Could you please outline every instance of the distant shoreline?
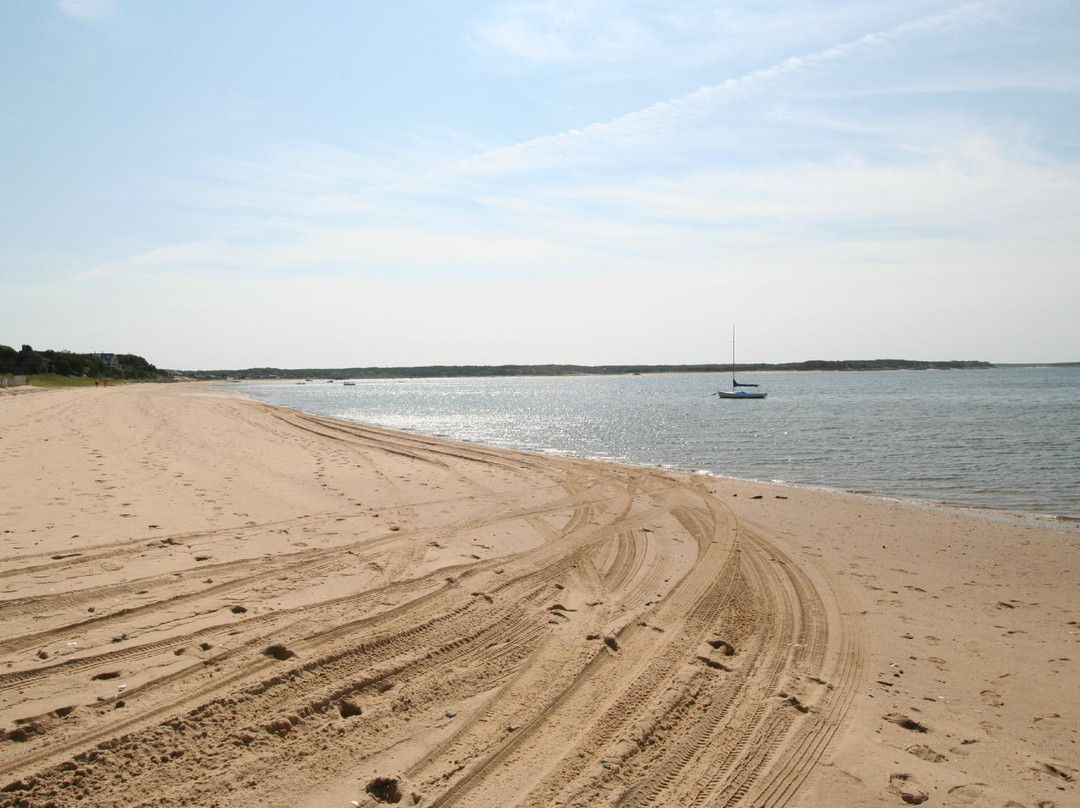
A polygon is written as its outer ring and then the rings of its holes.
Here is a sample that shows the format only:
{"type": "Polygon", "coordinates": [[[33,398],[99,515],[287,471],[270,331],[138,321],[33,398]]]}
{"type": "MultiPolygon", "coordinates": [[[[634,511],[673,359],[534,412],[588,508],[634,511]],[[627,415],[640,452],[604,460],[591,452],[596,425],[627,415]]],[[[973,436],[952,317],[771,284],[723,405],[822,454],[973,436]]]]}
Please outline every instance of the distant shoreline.
{"type": "MultiPolygon", "coordinates": [[[[193,379],[222,379],[316,378],[361,379],[494,377],[602,375],[638,375],[672,373],[726,373],[732,371],[732,365],[714,364],[667,365],[603,365],[597,366],[551,364],[547,365],[486,365],[387,367],[318,368],[288,369],[267,367],[225,370],[177,371],[183,376],[193,379]]],[[[985,361],[969,360],[935,361],[880,359],[876,360],[813,360],[801,362],[773,364],[739,364],[734,367],[735,372],[772,372],[922,370],[971,370],[992,369],[999,366],[985,361]]],[[[1041,366],[1050,367],[1080,366],[1080,362],[1041,366]]]]}

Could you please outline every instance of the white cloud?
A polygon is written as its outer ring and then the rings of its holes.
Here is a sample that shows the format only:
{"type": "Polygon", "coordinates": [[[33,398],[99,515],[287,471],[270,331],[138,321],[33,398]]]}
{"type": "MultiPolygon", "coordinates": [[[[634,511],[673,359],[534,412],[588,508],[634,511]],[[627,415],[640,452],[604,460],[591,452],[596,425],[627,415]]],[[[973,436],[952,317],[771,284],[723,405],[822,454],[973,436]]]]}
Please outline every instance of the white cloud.
{"type": "Polygon", "coordinates": [[[143,276],[181,276],[191,272],[253,278],[300,273],[328,278],[397,277],[402,283],[451,278],[575,278],[575,282],[653,272],[664,266],[663,277],[672,280],[728,263],[745,266],[802,266],[812,255],[823,279],[848,267],[895,261],[914,268],[918,252],[953,258],[956,269],[985,263],[988,254],[1037,256],[1045,273],[1059,272],[1064,257],[1080,249],[1075,223],[1075,201],[1080,198],[1080,171],[1064,164],[1023,162],[1009,143],[980,130],[954,130],[934,151],[914,151],[902,162],[875,163],[854,154],[820,162],[792,160],[731,170],[701,169],[649,179],[594,179],[587,185],[516,186],[471,200],[478,210],[466,212],[413,198],[377,197],[362,217],[331,220],[275,218],[228,236],[143,252],[90,271],[81,280],[143,276]]]}
{"type": "Polygon", "coordinates": [[[997,18],[996,3],[967,3],[944,14],[930,15],[811,54],[790,59],[608,121],[488,151],[438,170],[410,176],[407,160],[297,143],[266,152],[256,161],[220,161],[211,167],[222,192],[213,187],[201,193],[273,212],[261,228],[139,255],[97,271],[215,267],[227,272],[261,269],[276,271],[307,264],[329,273],[384,271],[455,274],[471,269],[559,267],[564,273],[639,268],[673,255],[690,265],[706,262],[718,250],[735,251],[768,240],[773,255],[819,243],[893,243],[934,240],[999,239],[1017,228],[1042,233],[1051,244],[1070,231],[1073,202],[1080,194],[1080,176],[1054,165],[1040,165],[1001,132],[988,132],[969,122],[915,114],[865,118],[851,114],[779,119],[789,141],[801,139],[814,127],[826,127],[875,144],[887,157],[835,148],[815,160],[778,151],[767,161],[756,155],[742,168],[713,159],[699,164],[690,159],[658,175],[620,171],[618,179],[576,169],[609,161],[623,169],[634,154],[684,150],[703,119],[718,127],[716,112],[741,100],[771,96],[778,83],[854,55],[873,54],[887,42],[997,18]],[[548,168],[536,183],[519,176],[522,169],[548,168]]]}
{"type": "MultiPolygon", "coordinates": [[[[976,0],[958,5],[947,0],[910,0],[902,5],[886,0],[810,4],[737,0],[720,4],[681,0],[509,0],[496,4],[472,29],[476,43],[501,56],[538,67],[568,65],[588,68],[609,64],[642,75],[697,65],[724,63],[735,55],[755,57],[786,51],[812,49],[816,43],[850,35],[904,15],[919,15],[913,26],[941,27],[956,18],[976,14],[987,20],[1006,21],[1010,0],[976,0]]],[[[886,22],[883,35],[906,32],[903,24],[894,29],[886,22]]]]}
{"type": "Polygon", "coordinates": [[[1000,22],[1002,2],[969,2],[941,14],[933,14],[802,56],[793,56],[767,67],[718,83],[705,86],[679,97],[663,101],[612,119],[494,149],[463,160],[437,173],[445,175],[476,175],[520,171],[552,166],[565,167],[569,162],[602,164],[613,161],[629,150],[655,147],[658,141],[672,132],[690,129],[707,116],[714,115],[732,102],[756,96],[780,83],[858,56],[867,56],[892,47],[909,37],[949,32],[959,27],[1000,22]]]}
{"type": "Polygon", "coordinates": [[[974,132],[953,144],[950,154],[916,158],[902,164],[876,165],[854,156],[822,163],[796,162],[738,172],[708,172],[592,191],[615,218],[625,221],[654,222],[705,234],[716,246],[767,240],[776,250],[795,249],[813,244],[922,242],[1019,243],[1037,234],[1041,244],[1080,247],[1080,239],[1074,234],[1075,200],[1080,199],[1080,171],[1065,166],[1025,164],[1005,156],[1000,145],[974,132]]]}
{"type": "Polygon", "coordinates": [[[117,12],[117,0],[59,0],[58,5],[59,10],[64,14],[75,19],[86,20],[99,19],[112,16],[117,12]]]}
{"type": "Polygon", "coordinates": [[[574,62],[618,62],[637,56],[649,43],[649,34],[634,17],[623,12],[619,4],[600,0],[531,0],[527,2],[508,2],[496,7],[491,17],[475,29],[476,36],[492,47],[524,61],[539,64],[574,62]]]}
{"type": "Polygon", "coordinates": [[[409,226],[335,226],[298,221],[277,223],[276,229],[267,228],[258,239],[211,239],[137,253],[125,259],[96,266],[72,278],[76,282],[99,282],[105,277],[116,282],[140,276],[177,276],[206,272],[228,275],[262,277],[308,270],[309,274],[332,277],[396,275],[421,278],[470,276],[487,277],[533,271],[540,267],[587,265],[596,258],[589,249],[549,238],[548,234],[506,233],[473,229],[460,233],[445,228],[437,230],[430,221],[409,226]]]}
{"type": "MultiPolygon", "coordinates": [[[[284,321],[310,345],[363,345],[369,363],[504,361],[676,361],[709,359],[685,356],[686,346],[709,345],[711,324],[752,315],[791,326],[760,338],[760,359],[839,358],[860,328],[881,335],[881,346],[902,346],[915,314],[943,324],[965,316],[957,302],[979,308],[967,327],[972,347],[956,354],[1003,360],[992,326],[1015,311],[1040,311],[1039,322],[1073,322],[1067,308],[1077,290],[1072,256],[1080,250],[1075,223],[1080,177],[1074,166],[1048,159],[1021,108],[1014,121],[929,97],[1002,87],[1009,70],[941,71],[939,87],[925,84],[945,62],[926,64],[927,44],[1001,33],[1003,3],[978,2],[850,38],[607,120],[477,153],[471,143],[349,143],[347,149],[297,141],[201,162],[201,184],[185,188],[187,208],[216,216],[219,236],[138,253],[95,269],[66,288],[74,298],[106,277],[181,312],[162,326],[166,346],[201,316],[208,332],[233,329],[252,357],[290,349],[275,329],[284,321]],[[819,333],[822,318],[848,323],[851,331],[792,357],[791,335],[819,333]],[[348,317],[326,317],[333,306],[347,307],[348,317]],[[470,307],[488,312],[484,318],[461,317],[470,307]]],[[[610,51],[591,41],[618,12],[598,1],[579,6],[538,2],[514,4],[493,39],[539,63],[620,58],[651,43],[632,26],[610,51]]],[[[350,364],[354,356],[320,357],[328,364],[350,364]]],[[[884,352],[925,356],[925,351],[882,347],[884,352]]]]}

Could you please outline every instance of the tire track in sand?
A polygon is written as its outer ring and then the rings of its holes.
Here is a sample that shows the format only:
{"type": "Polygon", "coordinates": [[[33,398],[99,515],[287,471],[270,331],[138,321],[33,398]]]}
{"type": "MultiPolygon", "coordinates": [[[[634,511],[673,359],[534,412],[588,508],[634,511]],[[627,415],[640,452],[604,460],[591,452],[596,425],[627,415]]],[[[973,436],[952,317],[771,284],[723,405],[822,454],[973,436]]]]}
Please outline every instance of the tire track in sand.
{"type": "MultiPolygon", "coordinates": [[[[365,479],[382,485],[385,508],[419,508],[409,500],[422,484],[452,486],[445,523],[268,559],[241,559],[232,570],[252,603],[280,577],[335,579],[349,565],[395,556],[345,594],[313,590],[305,602],[155,642],[43,667],[28,680],[22,671],[0,673],[0,685],[64,684],[99,669],[148,667],[141,682],[102,702],[71,702],[7,728],[0,738],[0,770],[12,779],[0,791],[0,806],[48,803],[267,806],[338,801],[343,784],[360,804],[377,805],[362,789],[373,776],[394,775],[426,805],[720,806],[789,805],[838,730],[861,675],[864,641],[839,589],[761,530],[744,524],[693,477],[514,453],[388,432],[241,402],[219,402],[239,430],[257,428],[272,413],[275,433],[322,458],[315,464],[329,504],[365,479]],[[469,559],[431,548],[430,543],[469,548],[477,531],[511,525],[533,537],[527,546],[469,559]],[[152,667],[180,641],[190,646],[204,637],[221,647],[183,670],[152,667]]],[[[168,599],[139,613],[145,620],[167,619],[168,599]]],[[[158,419],[154,399],[132,418],[158,419]]],[[[17,606],[46,613],[52,606],[27,600],[17,606]]],[[[324,509],[327,514],[351,512],[339,503],[324,509]]]]}

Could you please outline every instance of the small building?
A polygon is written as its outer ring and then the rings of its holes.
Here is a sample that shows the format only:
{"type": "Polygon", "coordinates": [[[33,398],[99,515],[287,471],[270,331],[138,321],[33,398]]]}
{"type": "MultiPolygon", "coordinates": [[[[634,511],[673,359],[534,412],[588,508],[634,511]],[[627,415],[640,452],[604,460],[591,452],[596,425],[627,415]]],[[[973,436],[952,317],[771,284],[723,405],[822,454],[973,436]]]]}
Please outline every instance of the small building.
{"type": "Polygon", "coordinates": [[[100,361],[106,370],[117,370],[121,368],[121,364],[118,359],[116,354],[112,353],[96,353],[91,355],[100,361]]]}

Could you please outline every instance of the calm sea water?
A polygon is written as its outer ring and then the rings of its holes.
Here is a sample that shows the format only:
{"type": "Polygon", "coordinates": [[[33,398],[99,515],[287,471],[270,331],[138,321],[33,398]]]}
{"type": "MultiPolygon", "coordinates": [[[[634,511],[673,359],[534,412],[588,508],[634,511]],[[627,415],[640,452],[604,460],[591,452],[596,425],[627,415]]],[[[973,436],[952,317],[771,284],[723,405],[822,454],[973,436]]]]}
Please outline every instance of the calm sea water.
{"type": "Polygon", "coordinates": [[[926,371],[753,374],[770,396],[763,401],[726,401],[710,394],[729,385],[729,376],[708,374],[357,381],[355,386],[324,382],[242,382],[239,389],[255,398],[305,411],[385,427],[508,448],[701,471],[721,476],[861,491],[881,495],[1074,519],[1080,518],[1080,369],[1022,369],[974,371],[926,371]]]}

